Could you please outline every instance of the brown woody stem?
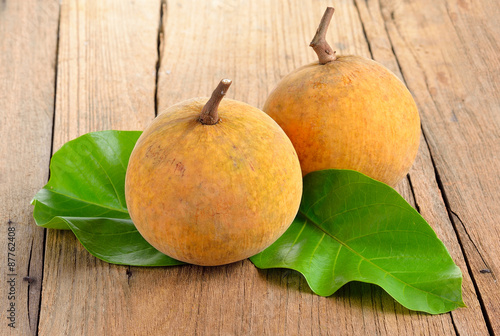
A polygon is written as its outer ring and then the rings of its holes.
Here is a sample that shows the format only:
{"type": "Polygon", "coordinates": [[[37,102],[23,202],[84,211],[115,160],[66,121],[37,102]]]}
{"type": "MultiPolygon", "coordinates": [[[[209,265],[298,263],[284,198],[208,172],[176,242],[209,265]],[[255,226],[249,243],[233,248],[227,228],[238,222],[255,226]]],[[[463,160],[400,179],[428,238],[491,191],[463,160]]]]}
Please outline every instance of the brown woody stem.
{"type": "Polygon", "coordinates": [[[222,79],[215,90],[213,92],[210,99],[208,101],[204,106],[201,113],[200,112],[199,120],[202,124],[207,125],[215,125],[219,120],[218,112],[217,110],[220,103],[222,99],[225,95],[228,89],[232,82],[231,80],[227,79],[222,79]]]}
{"type": "Polygon", "coordinates": [[[332,61],[336,60],[335,52],[330,46],[327,42],[325,38],[328,27],[334,12],[334,8],[328,6],[322,18],[319,26],[313,39],[310,44],[318,56],[319,62],[321,64],[325,64],[332,61]]]}

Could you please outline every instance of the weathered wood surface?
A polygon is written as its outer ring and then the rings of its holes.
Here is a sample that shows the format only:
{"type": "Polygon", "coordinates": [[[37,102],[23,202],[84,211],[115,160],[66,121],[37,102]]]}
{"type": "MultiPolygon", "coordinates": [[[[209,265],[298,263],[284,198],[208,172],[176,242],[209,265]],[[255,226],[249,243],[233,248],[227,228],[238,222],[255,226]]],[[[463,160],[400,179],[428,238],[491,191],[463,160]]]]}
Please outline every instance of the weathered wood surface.
{"type": "MultiPolygon", "coordinates": [[[[125,129],[131,130],[144,128],[155,115],[155,96],[158,32],[160,20],[160,1],[74,1],[62,2],[60,17],[56,99],[53,144],[55,151],[66,142],[87,132],[110,129],[125,129]]],[[[49,230],[47,234],[44,270],[44,281],[40,313],[39,335],[102,335],[109,334],[128,335],[126,325],[131,320],[145,320],[143,315],[132,316],[131,293],[127,275],[128,267],[110,265],[91,256],[77,241],[72,232],[49,230]]],[[[155,309],[151,306],[145,316],[152,314],[155,309]]],[[[149,285],[145,283],[145,291],[149,285]]]]}
{"type": "Polygon", "coordinates": [[[431,151],[434,165],[449,215],[456,229],[468,266],[468,270],[478,289],[478,295],[485,309],[486,317],[495,333],[500,333],[500,283],[496,280],[500,270],[500,226],[496,223],[500,212],[500,194],[498,190],[500,183],[500,89],[500,61],[496,54],[500,43],[500,26],[495,22],[500,14],[500,7],[494,2],[476,2],[460,0],[438,2],[429,0],[400,4],[388,1],[385,6],[382,2],[381,9],[392,44],[407,84],[414,95],[421,112],[423,130],[431,151]]]}
{"type": "Polygon", "coordinates": [[[0,225],[2,229],[0,236],[1,257],[0,268],[0,335],[31,335],[36,333],[39,314],[39,306],[42,282],[44,242],[44,230],[35,226],[30,202],[35,192],[45,184],[48,179],[54,106],[56,57],[57,53],[57,36],[59,12],[59,4],[54,1],[0,1],[0,225]],[[15,306],[15,321],[8,320],[12,312],[7,312],[12,302],[15,306]],[[8,240],[8,227],[15,229],[14,240],[8,240]],[[31,277],[33,281],[24,281],[23,277],[31,277]],[[14,323],[15,329],[8,327],[8,323],[14,323]],[[8,265],[15,262],[13,271],[8,265]],[[14,283],[8,283],[13,278],[14,283]],[[8,251],[13,247],[15,251],[8,251]]]}
{"type": "MultiPolygon", "coordinates": [[[[285,270],[258,271],[248,260],[222,267],[198,267],[144,268],[110,265],[89,255],[70,232],[47,230],[45,243],[43,231],[34,227],[29,200],[47,179],[51,149],[57,150],[63,143],[89,131],[109,129],[143,129],[156,113],[181,100],[197,96],[208,96],[223,76],[234,80],[228,96],[261,108],[268,93],[281,78],[293,69],[316,59],[309,43],[328,1],[299,0],[279,1],[110,1],[58,1],[35,3],[6,0],[0,3],[0,149],[1,223],[6,229],[9,218],[15,223],[18,236],[18,328],[12,331],[2,317],[0,333],[55,335],[145,335],[152,334],[249,335],[358,335],[475,335],[500,334],[500,292],[496,277],[499,271],[500,231],[495,219],[500,215],[499,196],[500,64],[496,55],[500,39],[499,8],[494,1],[443,0],[439,1],[362,0],[334,2],[336,12],[327,36],[339,54],[357,54],[374,58],[398,74],[410,88],[419,106],[424,134],[416,163],[398,191],[420,211],[442,239],[464,274],[463,291],[466,308],[435,316],[408,311],[378,287],[352,282],[329,298],[313,295],[301,275],[285,270]],[[29,286],[19,280],[28,274],[37,280],[29,286]]],[[[7,287],[2,286],[1,309],[7,306],[7,287]]],[[[0,265],[1,282],[7,274],[5,262],[0,265]]],[[[0,246],[7,246],[6,235],[0,236],[0,246]]]]}

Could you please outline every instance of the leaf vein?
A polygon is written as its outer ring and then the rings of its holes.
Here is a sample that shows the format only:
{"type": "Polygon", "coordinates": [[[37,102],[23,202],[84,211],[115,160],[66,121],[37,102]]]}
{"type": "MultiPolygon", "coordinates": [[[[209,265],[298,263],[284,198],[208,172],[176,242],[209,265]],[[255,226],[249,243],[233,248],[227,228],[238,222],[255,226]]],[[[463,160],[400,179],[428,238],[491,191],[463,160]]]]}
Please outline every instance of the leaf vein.
{"type": "MultiPolygon", "coordinates": [[[[129,214],[128,210],[118,209],[119,208],[114,208],[86,200],[80,199],[79,198],[64,194],[60,192],[56,191],[52,189],[47,189],[46,187],[46,190],[52,193],[69,198],[73,200],[77,201],[102,208],[123,213],[129,214]]],[[[46,203],[44,203],[40,201],[40,203],[44,204],[46,203]]]]}
{"type": "Polygon", "coordinates": [[[412,286],[409,284],[398,278],[381,267],[372,262],[359,253],[339,239],[325,230],[311,219],[304,213],[299,210],[305,218],[312,222],[316,226],[322,231],[357,256],[368,263],[375,267],[379,269],[383,272],[390,275],[390,276],[404,285],[403,294],[407,286],[408,287],[414,288],[414,289],[434,296],[453,303],[460,303],[433,293],[427,292],[419,288],[412,286]]]}

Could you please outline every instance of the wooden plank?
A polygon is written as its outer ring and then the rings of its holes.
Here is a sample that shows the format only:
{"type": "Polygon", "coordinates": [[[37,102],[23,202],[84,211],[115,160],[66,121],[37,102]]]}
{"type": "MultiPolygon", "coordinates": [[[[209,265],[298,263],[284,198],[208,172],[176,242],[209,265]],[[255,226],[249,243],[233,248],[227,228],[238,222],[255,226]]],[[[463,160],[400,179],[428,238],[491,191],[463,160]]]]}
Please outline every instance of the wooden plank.
{"type": "MultiPolygon", "coordinates": [[[[417,208],[430,224],[448,248],[452,257],[463,272],[463,289],[464,301],[468,307],[467,309],[458,309],[451,312],[455,327],[459,334],[488,334],[487,324],[483,315],[474,285],[469,273],[461,247],[450,219],[436,179],[434,168],[427,142],[422,138],[419,154],[415,163],[410,172],[412,187],[416,197],[417,208]]],[[[386,66],[404,80],[397,60],[392,50],[392,46],[384,22],[379,1],[365,1],[355,0],[369,43],[373,58],[386,66]]]]}
{"type": "Polygon", "coordinates": [[[380,1],[380,6],[392,44],[408,86],[416,98],[421,112],[423,128],[434,161],[438,179],[450,216],[458,234],[472,278],[478,289],[478,295],[486,313],[491,332],[500,333],[500,285],[497,280],[500,269],[500,246],[499,242],[500,230],[496,222],[500,212],[500,194],[497,189],[500,182],[499,166],[500,138],[500,64],[497,53],[500,42],[500,27],[497,23],[500,10],[494,1],[473,2],[462,0],[449,0],[438,3],[429,0],[416,2],[390,1],[380,1]]]}
{"type": "Polygon", "coordinates": [[[0,239],[2,258],[0,265],[1,283],[0,302],[1,312],[0,335],[36,335],[41,290],[43,262],[44,230],[35,226],[32,216],[32,208],[30,202],[36,191],[46,183],[48,175],[54,107],[55,73],[59,5],[57,1],[22,1],[9,0],[0,2],[0,203],[0,224],[2,228],[0,239]],[[31,282],[23,281],[23,277],[29,277],[31,282]],[[15,329],[7,325],[14,322],[15,329]],[[9,311],[12,303],[15,311],[9,311]],[[9,227],[12,235],[9,241],[9,227]],[[8,283],[13,277],[14,283],[8,283]],[[8,320],[13,316],[16,320],[8,320]]]}
{"type": "MultiPolygon", "coordinates": [[[[158,30],[160,17],[160,1],[125,1],[119,0],[99,1],[84,1],[72,0],[63,2],[61,6],[60,39],[59,46],[56,109],[54,133],[54,149],[58,149],[65,142],[87,132],[110,129],[142,129],[154,117],[155,111],[154,97],[155,93],[158,30]]],[[[127,299],[129,294],[127,278],[128,267],[111,265],[94,258],[84,249],[71,232],[48,230],[39,329],[40,335],[104,335],[109,334],[126,335],[132,334],[123,328],[129,317],[131,308],[127,299]]],[[[143,315],[134,317],[142,319],[143,315]]]]}
{"type": "MultiPolygon", "coordinates": [[[[213,268],[190,266],[161,269],[131,268],[130,287],[130,304],[137,314],[152,316],[148,321],[130,320],[126,328],[131,333],[167,333],[174,330],[181,334],[238,334],[265,335],[370,334],[395,335],[404,334],[427,335],[442,334],[451,335],[456,333],[450,314],[434,316],[409,311],[398,304],[378,287],[356,283],[348,285],[331,297],[326,298],[313,295],[301,275],[287,270],[258,271],[248,260],[231,265],[213,268]]],[[[283,2],[254,1],[250,2],[221,1],[217,2],[169,1],[164,19],[164,32],[158,91],[159,111],[181,100],[201,95],[207,96],[222,77],[234,79],[227,96],[261,107],[268,93],[281,78],[296,67],[315,60],[315,53],[307,47],[328,2],[296,1],[283,2]]],[[[329,31],[329,41],[343,41],[335,44],[340,53],[370,55],[356,7],[349,1],[337,3],[338,14],[329,31]]]]}
{"type": "Polygon", "coordinates": [[[54,141],[54,151],[64,143],[78,136],[91,131],[114,129],[143,129],[154,114],[154,100],[156,76],[157,32],[159,25],[159,0],[145,4],[132,1],[93,1],[89,2],[75,0],[62,4],[58,72],[58,77],[54,141]]]}
{"type": "MultiPolygon", "coordinates": [[[[40,334],[158,334],[162,333],[239,334],[456,334],[450,314],[433,316],[407,311],[376,286],[352,283],[328,299],[312,294],[304,280],[294,272],[283,270],[258,271],[250,262],[245,261],[222,267],[131,268],[106,264],[90,256],[69,232],[49,231],[40,330],[40,334]]],[[[211,2],[169,1],[164,18],[164,40],[160,71],[158,102],[160,110],[180,100],[199,95],[208,95],[221,77],[231,77],[234,81],[229,96],[261,107],[267,94],[282,76],[296,67],[315,59],[314,53],[306,47],[328,2],[296,1],[286,3],[258,1],[243,3],[225,1],[211,2]]],[[[146,8],[126,2],[84,3],[74,1],[62,6],[61,41],[56,110],[55,149],[68,140],[88,131],[102,129],[142,129],[154,113],[154,79],[147,75],[156,62],[156,31],[160,4],[146,8]],[[120,6],[133,6],[125,10],[120,6]]],[[[330,41],[344,41],[335,46],[343,53],[353,53],[369,56],[358,11],[350,2],[340,2],[336,11],[345,13],[331,26],[330,41]]],[[[411,180],[422,188],[420,193],[416,187],[417,203],[439,222],[446,218],[442,209],[435,216],[433,207],[442,203],[425,204],[434,179],[428,158],[422,161],[425,173],[413,173],[417,178],[411,180]]],[[[435,189],[433,196],[440,195],[435,189]]]]}

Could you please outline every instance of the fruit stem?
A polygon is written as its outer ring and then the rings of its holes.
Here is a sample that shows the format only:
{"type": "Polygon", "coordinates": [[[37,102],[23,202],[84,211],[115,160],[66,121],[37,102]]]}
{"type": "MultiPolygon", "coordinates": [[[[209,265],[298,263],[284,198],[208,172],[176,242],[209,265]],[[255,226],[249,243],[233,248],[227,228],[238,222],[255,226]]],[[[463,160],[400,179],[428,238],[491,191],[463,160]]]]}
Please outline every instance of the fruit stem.
{"type": "Polygon", "coordinates": [[[208,101],[204,106],[198,120],[205,125],[215,125],[219,120],[218,112],[217,110],[220,103],[227,91],[232,82],[231,80],[227,79],[222,79],[215,90],[213,92],[210,99],[208,101]]]}
{"type": "Polygon", "coordinates": [[[332,61],[336,60],[335,52],[330,46],[327,42],[325,38],[328,27],[333,15],[334,11],[334,7],[327,7],[327,8],[322,18],[318,28],[314,37],[310,44],[318,56],[319,62],[321,64],[325,64],[332,61]]]}

